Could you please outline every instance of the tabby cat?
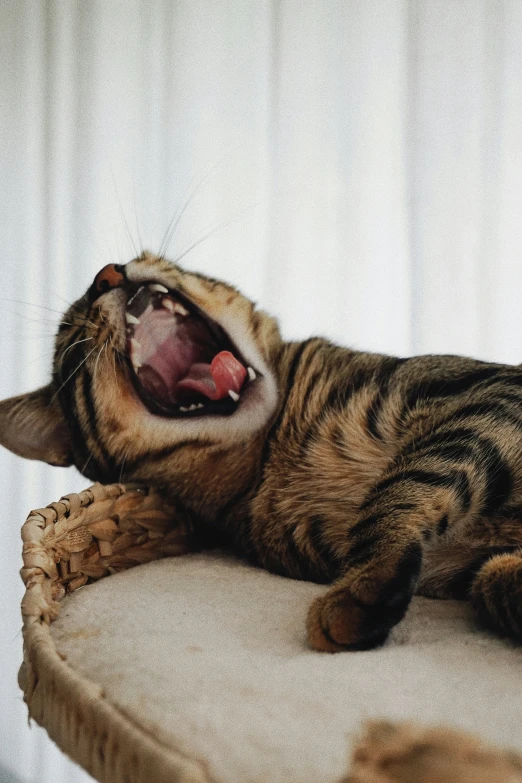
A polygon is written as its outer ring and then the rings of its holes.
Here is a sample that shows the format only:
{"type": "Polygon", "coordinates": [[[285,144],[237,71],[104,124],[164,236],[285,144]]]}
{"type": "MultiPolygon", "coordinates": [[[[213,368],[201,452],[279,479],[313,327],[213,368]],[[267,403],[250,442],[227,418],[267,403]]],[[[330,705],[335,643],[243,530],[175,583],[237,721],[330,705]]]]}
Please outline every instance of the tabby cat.
{"type": "Polygon", "coordinates": [[[450,356],[424,356],[405,359],[348,350],[317,337],[301,342],[283,342],[276,322],[228,284],[182,269],[148,252],[124,265],[109,265],[99,272],[88,292],[68,310],[58,330],[51,383],[39,390],[0,403],[0,442],[17,454],[57,465],[75,465],[85,476],[101,482],[136,481],[168,487],[204,541],[228,543],[262,567],[287,576],[334,584],[312,604],[306,624],[311,647],[330,652],[367,649],[380,645],[404,615],[414,591],[428,596],[470,598],[482,622],[520,641],[522,637],[522,368],[450,356]]]}

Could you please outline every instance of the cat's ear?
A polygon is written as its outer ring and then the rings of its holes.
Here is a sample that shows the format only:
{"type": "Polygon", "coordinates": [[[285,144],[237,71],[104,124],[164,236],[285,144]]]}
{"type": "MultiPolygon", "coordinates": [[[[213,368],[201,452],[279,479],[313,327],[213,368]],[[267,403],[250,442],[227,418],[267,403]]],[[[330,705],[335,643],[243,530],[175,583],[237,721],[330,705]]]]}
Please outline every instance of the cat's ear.
{"type": "Polygon", "coordinates": [[[0,402],[0,444],[20,456],[30,459],[40,460],[56,466],[67,466],[72,464],[72,451],[69,431],[55,393],[54,386],[48,385],[33,392],[10,398],[0,402]]]}

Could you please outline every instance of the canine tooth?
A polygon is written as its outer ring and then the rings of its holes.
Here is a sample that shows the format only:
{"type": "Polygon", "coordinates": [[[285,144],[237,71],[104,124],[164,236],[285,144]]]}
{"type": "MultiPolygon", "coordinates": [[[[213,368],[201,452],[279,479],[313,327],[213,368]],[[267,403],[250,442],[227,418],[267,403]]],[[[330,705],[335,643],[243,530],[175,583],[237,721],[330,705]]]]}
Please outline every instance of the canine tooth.
{"type": "Polygon", "coordinates": [[[142,366],[141,357],[141,345],[135,338],[131,338],[130,342],[131,348],[131,358],[134,369],[137,370],[142,366]]]}
{"type": "Polygon", "coordinates": [[[162,299],[162,305],[172,313],[178,313],[183,316],[187,316],[189,314],[187,310],[179,302],[174,302],[170,299],[162,299]]]}
{"type": "Polygon", "coordinates": [[[168,289],[164,286],[160,284],[157,283],[149,285],[149,290],[165,294],[168,293],[168,289]]]}
{"type": "Polygon", "coordinates": [[[141,346],[138,341],[133,338],[131,340],[131,353],[132,365],[136,371],[140,369],[141,365],[141,346]]]}
{"type": "Polygon", "coordinates": [[[183,412],[188,412],[190,409],[186,407],[180,406],[179,410],[183,412]]]}
{"type": "Polygon", "coordinates": [[[140,323],[139,319],[130,313],[126,311],[125,317],[127,324],[137,325],[140,323]]]}
{"type": "Polygon", "coordinates": [[[185,307],[179,303],[166,298],[162,300],[162,305],[172,313],[178,313],[184,316],[190,315],[189,314],[185,307]]]}
{"type": "Polygon", "coordinates": [[[250,381],[254,381],[256,378],[257,377],[255,372],[251,366],[247,367],[247,371],[249,376],[250,381]]]}
{"type": "Polygon", "coordinates": [[[197,405],[195,404],[191,404],[189,407],[189,411],[192,411],[197,409],[197,405]]]}
{"type": "Polygon", "coordinates": [[[236,402],[240,399],[240,395],[233,391],[234,390],[229,390],[228,392],[229,396],[233,399],[234,402],[236,402]]]}
{"type": "Polygon", "coordinates": [[[201,403],[198,403],[196,407],[198,408],[196,409],[200,409],[204,407],[205,406],[201,403]]]}
{"type": "Polygon", "coordinates": [[[131,346],[131,351],[134,357],[135,354],[137,359],[142,357],[140,357],[141,351],[141,345],[135,338],[131,338],[130,342],[131,346]]]}

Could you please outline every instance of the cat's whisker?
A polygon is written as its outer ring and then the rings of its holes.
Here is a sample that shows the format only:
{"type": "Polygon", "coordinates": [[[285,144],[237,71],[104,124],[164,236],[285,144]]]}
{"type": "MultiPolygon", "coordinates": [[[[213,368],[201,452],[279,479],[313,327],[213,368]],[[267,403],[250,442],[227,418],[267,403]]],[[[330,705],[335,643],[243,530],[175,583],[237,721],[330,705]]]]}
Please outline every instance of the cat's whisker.
{"type": "Polygon", "coordinates": [[[58,324],[51,324],[35,322],[30,321],[29,324],[36,323],[39,328],[36,332],[31,325],[29,329],[23,329],[23,324],[20,324],[16,319],[11,319],[12,329],[8,330],[2,330],[2,337],[10,336],[14,336],[20,339],[23,339],[35,337],[55,337],[58,324]]]}
{"type": "Polygon", "coordinates": [[[116,386],[119,387],[119,383],[117,375],[116,360],[117,353],[118,353],[114,346],[114,341],[111,342],[111,346],[113,357],[113,369],[116,386]]]}
{"type": "Polygon", "coordinates": [[[121,483],[123,478],[123,474],[125,463],[129,453],[130,449],[130,444],[125,451],[120,470],[118,482],[121,483]]]}
{"type": "Polygon", "coordinates": [[[96,377],[98,365],[101,355],[104,349],[106,349],[109,340],[105,340],[105,341],[100,349],[100,350],[96,359],[93,372],[93,378],[95,379],[96,377]]]}
{"type": "MultiPolygon", "coordinates": [[[[72,325],[81,326],[90,326],[98,331],[99,331],[100,327],[99,325],[95,323],[92,319],[88,318],[84,313],[83,317],[77,316],[73,313],[72,317],[73,319],[72,325]]],[[[61,320],[61,323],[69,323],[69,322],[61,320]]]]}
{"type": "Polygon", "coordinates": [[[115,349],[114,350],[115,361],[117,361],[121,371],[123,372],[125,369],[125,363],[123,354],[119,351],[119,350],[115,349]]]}
{"type": "MultiPolygon", "coordinates": [[[[99,330],[99,326],[89,319],[85,317],[80,318],[70,321],[59,319],[53,320],[49,318],[31,318],[26,315],[27,314],[11,310],[12,315],[23,320],[24,323],[49,324],[56,328],[61,324],[64,324],[73,327],[79,327],[88,325],[97,330],[99,330]]],[[[0,301],[6,301],[27,306],[36,307],[44,307],[33,303],[11,300],[4,300],[0,299],[0,301]]],[[[59,311],[55,311],[50,308],[43,308],[51,312],[55,312],[59,315],[63,315],[59,311]]]]}
{"type": "Polygon", "coordinates": [[[162,240],[158,255],[163,258],[167,251],[176,230],[185,212],[191,203],[211,176],[230,156],[226,152],[199,180],[195,181],[197,177],[193,177],[184,193],[179,205],[176,209],[162,240]],[[182,207],[185,198],[187,199],[182,207]]]}
{"type": "Polygon", "coordinates": [[[115,380],[116,385],[118,386],[117,370],[116,365],[116,360],[114,352],[113,355],[113,372],[115,380]]]}
{"type": "Polygon", "coordinates": [[[244,214],[253,209],[261,203],[261,199],[250,204],[233,217],[217,224],[197,239],[189,246],[173,259],[173,263],[177,264],[181,260],[193,250],[214,234],[226,228],[241,218],[244,214]]]}
{"type": "Polygon", "coordinates": [[[138,251],[130,230],[128,222],[126,218],[117,184],[113,169],[111,164],[110,168],[117,199],[121,215],[131,247],[134,251],[135,256],[138,257],[138,251]]]}
{"type": "Polygon", "coordinates": [[[98,331],[100,330],[100,326],[90,321],[66,321],[62,320],[62,321],[56,323],[56,327],[63,325],[69,326],[72,328],[86,328],[87,326],[98,331]]]}
{"type": "Polygon", "coordinates": [[[69,381],[75,375],[96,349],[96,345],[84,358],[73,371],[60,386],[56,391],[52,397],[49,404],[51,405],[54,401],[62,389],[69,381]]]}
{"type": "Polygon", "coordinates": [[[44,287],[47,292],[50,296],[55,296],[57,297],[68,306],[68,308],[72,309],[78,313],[82,316],[86,315],[84,311],[74,303],[71,302],[64,297],[59,294],[53,289],[48,287],[44,287]]]}
{"type": "Polygon", "coordinates": [[[54,354],[54,350],[51,351],[40,353],[35,357],[25,363],[25,367],[34,367],[40,361],[45,361],[45,367],[47,368],[49,363],[49,359],[51,359],[54,354]]]}
{"type": "Polygon", "coordinates": [[[49,318],[29,318],[24,314],[16,311],[12,311],[6,310],[7,313],[17,319],[22,319],[24,323],[33,323],[40,324],[49,325],[57,327],[59,324],[59,320],[53,320],[49,318]]]}
{"type": "Polygon", "coordinates": [[[72,317],[76,318],[82,322],[91,326],[96,329],[99,329],[99,326],[87,316],[86,312],[82,309],[70,303],[62,297],[59,297],[63,299],[64,303],[68,304],[69,308],[73,310],[72,317]]]}
{"type": "Polygon", "coordinates": [[[52,289],[47,289],[51,295],[57,296],[60,300],[64,302],[67,306],[83,314],[84,311],[75,304],[76,303],[71,302],[67,299],[54,290],[52,289]]]}
{"type": "Polygon", "coordinates": [[[138,218],[136,198],[136,179],[134,176],[133,183],[133,191],[134,213],[135,221],[138,238],[141,254],[143,254],[144,248],[142,238],[139,226],[139,222],[138,218]]]}
{"type": "MultiPolygon", "coordinates": [[[[102,322],[102,324],[106,326],[108,323],[106,317],[102,311],[101,312],[101,308],[98,312],[99,317],[102,322]]],[[[99,329],[100,329],[99,325],[98,328],[99,329]]]]}
{"type": "Polygon", "coordinates": [[[84,342],[93,340],[95,338],[91,337],[86,338],[82,339],[76,341],[70,345],[65,348],[61,355],[59,360],[60,366],[60,373],[63,366],[63,363],[65,355],[69,350],[73,348],[77,345],[84,342]]]}
{"type": "Polygon", "coordinates": [[[80,473],[84,474],[84,472],[92,458],[92,453],[90,453],[80,472],[80,473]]]}
{"type": "Polygon", "coordinates": [[[8,315],[14,319],[21,320],[25,323],[31,323],[47,325],[57,328],[60,322],[59,320],[53,320],[49,318],[29,318],[26,314],[7,308],[6,307],[5,311],[8,315]]]}
{"type": "Polygon", "coordinates": [[[2,332],[2,337],[16,338],[21,341],[39,339],[52,340],[55,336],[55,332],[42,333],[36,334],[20,334],[20,329],[14,329],[16,330],[2,332]]]}
{"type": "Polygon", "coordinates": [[[2,297],[1,301],[27,306],[34,307],[48,311],[57,314],[61,317],[63,315],[62,311],[58,310],[32,302],[28,302],[23,300],[19,300],[2,297]]]}

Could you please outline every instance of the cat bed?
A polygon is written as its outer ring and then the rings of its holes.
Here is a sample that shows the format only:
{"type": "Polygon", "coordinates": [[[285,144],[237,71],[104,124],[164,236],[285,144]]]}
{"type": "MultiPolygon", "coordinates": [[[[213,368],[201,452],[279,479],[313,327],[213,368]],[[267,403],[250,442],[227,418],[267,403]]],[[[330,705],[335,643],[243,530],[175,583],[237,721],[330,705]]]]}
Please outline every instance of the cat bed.
{"type": "Polygon", "coordinates": [[[188,525],[158,492],[123,485],[95,486],[30,514],[23,528],[25,594],[22,606],[24,622],[24,659],[19,678],[31,716],[44,726],[60,747],[101,782],[116,783],[338,783],[345,778],[363,720],[378,718],[450,725],[472,731],[497,744],[522,750],[522,652],[513,645],[479,630],[465,603],[415,598],[405,619],[392,633],[385,647],[372,651],[331,655],[312,651],[306,644],[305,619],[309,603],[327,587],[272,575],[221,551],[190,553],[174,558],[195,546],[188,525]]]}

